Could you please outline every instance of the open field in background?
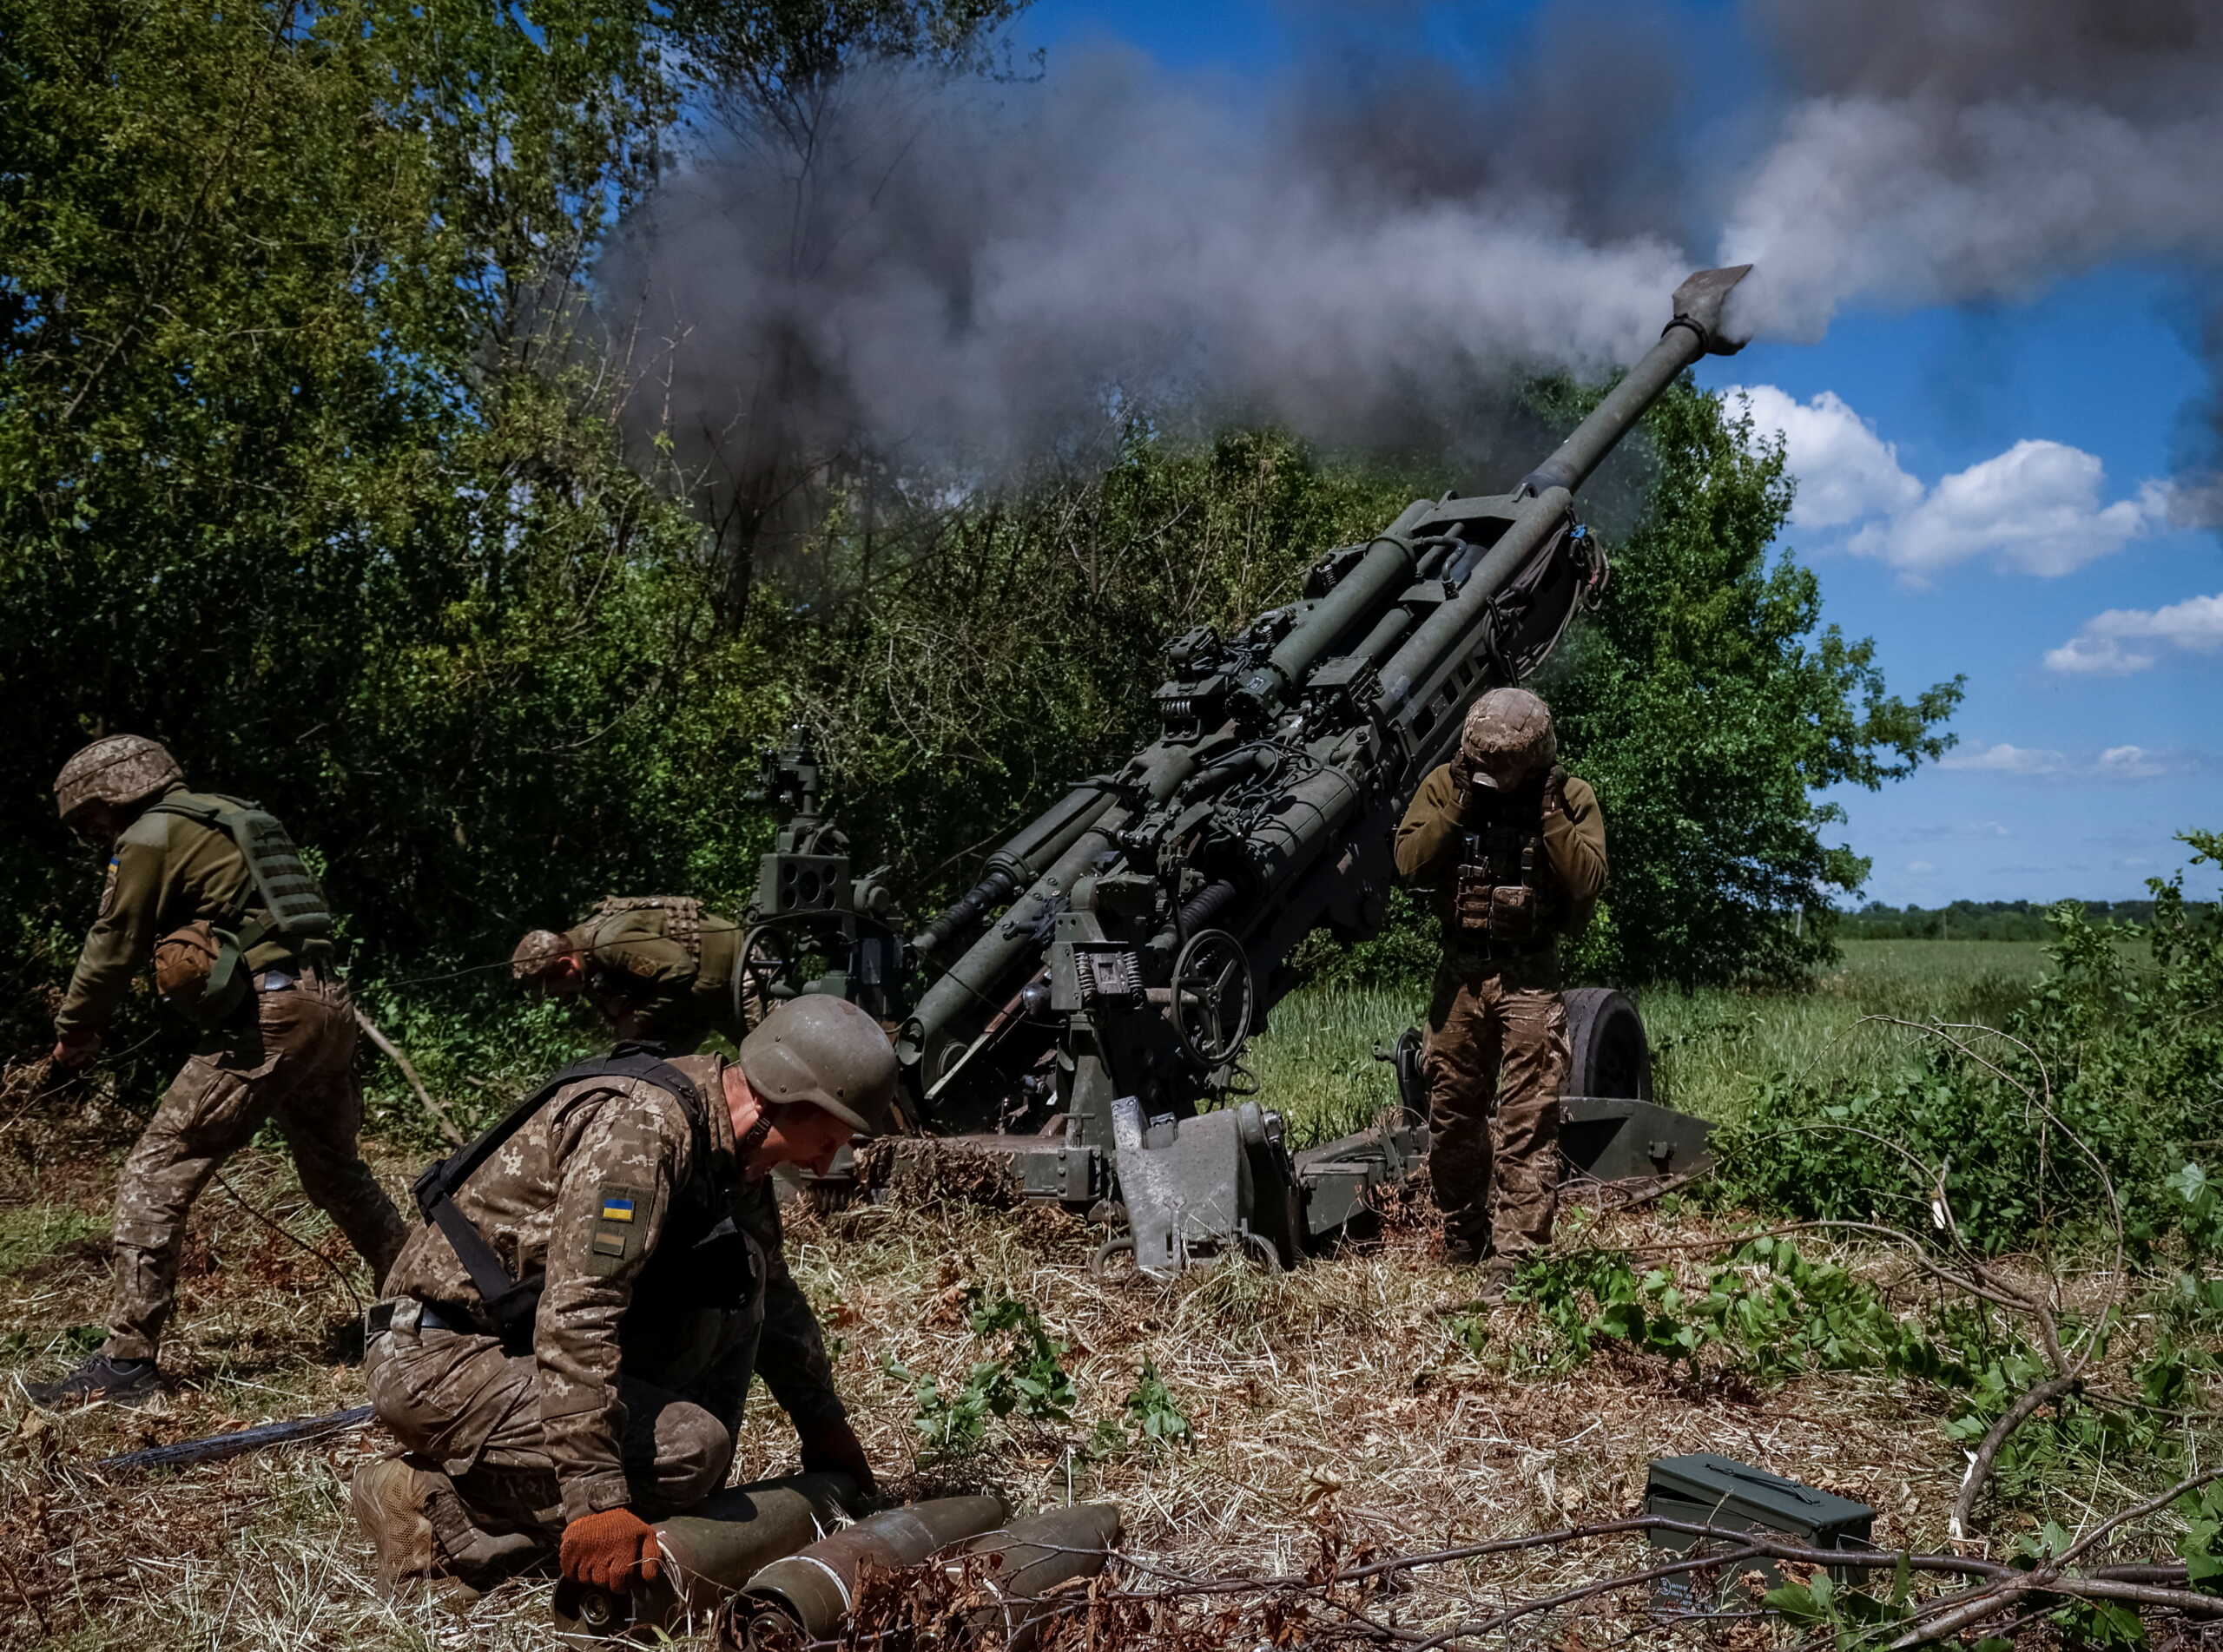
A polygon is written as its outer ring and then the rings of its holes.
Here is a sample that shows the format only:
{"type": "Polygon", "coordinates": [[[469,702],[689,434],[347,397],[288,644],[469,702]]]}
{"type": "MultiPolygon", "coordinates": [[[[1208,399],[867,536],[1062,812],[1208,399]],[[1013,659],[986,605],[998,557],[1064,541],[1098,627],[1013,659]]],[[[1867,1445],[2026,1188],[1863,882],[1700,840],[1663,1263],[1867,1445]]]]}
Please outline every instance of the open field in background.
{"type": "MultiPolygon", "coordinates": [[[[1844,944],[1843,962],[1803,992],[1648,990],[1635,993],[1653,1049],[1656,1100],[1719,1122],[1738,1117],[1752,1083],[1779,1073],[1876,1078],[1910,1067],[1918,1058],[1916,1038],[1901,1028],[1859,1024],[1864,1017],[1882,1015],[1916,1020],[2003,1023],[2045,968],[2045,949],[2035,942],[1857,941],[1844,944]]],[[[1372,1056],[1426,1014],[1425,991],[1332,988],[1303,988],[1275,1009],[1270,1030],[1253,1044],[1250,1057],[1263,1102],[1286,1113],[1294,1139],[1304,1145],[1360,1128],[1395,1098],[1390,1069],[1372,1056]]]]}
{"type": "MultiPolygon", "coordinates": [[[[1103,1496],[1121,1504],[1130,1553],[1178,1573],[1303,1570],[1328,1533],[1349,1552],[1415,1553],[1631,1511],[1652,1457],[1711,1449],[1873,1504],[1879,1543],[1940,1548],[1964,1455],[1945,1428],[1954,1402],[1933,1388],[1865,1371],[1803,1375],[1777,1385],[1705,1360],[1680,1364],[1618,1342],[1572,1363],[1541,1308],[1523,1303],[1487,1317],[1457,1312],[1472,1277],[1439,1264],[1426,1208],[1415,1201],[1383,1233],[1283,1277],[1235,1269],[1162,1287],[1093,1279],[1087,1229],[1055,1212],[872,1207],[792,1223],[790,1256],[837,1347],[837,1373],[890,1494],[907,1497],[990,1485],[1025,1505],[1103,1496]],[[924,1378],[948,1396],[1004,1344],[968,1328],[969,1292],[1013,1296],[1039,1312],[1077,1395],[1069,1420],[993,1420],[978,1451],[936,1462],[915,1427],[924,1378]],[[1147,1442],[1129,1401],[1147,1364],[1195,1431],[1191,1445],[1147,1442]]],[[[547,1646],[545,1584],[511,1584],[462,1616],[383,1602],[346,1508],[345,1474],[380,1443],[374,1434],[164,1475],[103,1478],[86,1466],[105,1453],[361,1403],[355,1300],[370,1287],[344,1243],[302,1196],[282,1154],[261,1147],[227,1170],[234,1188],[308,1247],[274,1233],[216,1187],[201,1201],[186,1254],[178,1334],[165,1358],[184,1385],[142,1413],[102,1407],[49,1419],[0,1382],[0,1646],[63,1649],[522,1649],[547,1646]]],[[[2042,967],[2038,948],[2009,944],[1871,943],[1848,947],[1844,967],[1804,995],[1646,994],[1666,1100],[1717,1118],[1733,1115],[1743,1087],[1774,1070],[1823,1062],[1876,1072],[1911,1057],[1900,1036],[1846,1033],[1867,1012],[1951,1020],[2000,1017],[2042,967]]],[[[109,1169],[135,1118],[98,1102],[82,1114],[16,1117],[0,1135],[0,1376],[36,1379],[66,1369],[98,1336],[109,1169]]],[[[1302,1140],[1353,1127],[1391,1099],[1389,1069],[1370,1057],[1423,1007],[1402,994],[1299,993],[1256,1049],[1262,1099],[1289,1110],[1302,1140]]],[[[1634,1537],[1576,1550],[1541,1550],[1440,1570],[1391,1609],[1404,1625],[1435,1624],[1646,1563],[1634,1537]]],[[[1712,1237],[1746,1224],[1674,1201],[1613,1217],[1573,1208],[1564,1245],[1666,1246],[1659,1263],[1686,1287],[1704,1286],[1712,1237]]],[[[2150,1464],[2104,1454],[2048,1473],[1991,1527],[2009,1537],[2051,1517],[2074,1530],[2152,1491],[2150,1464]]],[[[1628,1632],[1635,1596],[1588,1600],[1520,1634],[1518,1643],[1604,1648],[1628,1632]]],[[[743,1478],[792,1467],[792,1437],[761,1392],[752,1402],[736,1471],[743,1478]]],[[[1835,1256],[1910,1313],[1926,1292],[1894,1254],[1814,1241],[1810,1254],[1835,1256]]],[[[418,1162],[414,1149],[380,1147],[376,1167],[398,1197],[418,1162]]],[[[2127,1533],[2137,1553],[2166,1552],[2168,1516],[2127,1533]]]]}

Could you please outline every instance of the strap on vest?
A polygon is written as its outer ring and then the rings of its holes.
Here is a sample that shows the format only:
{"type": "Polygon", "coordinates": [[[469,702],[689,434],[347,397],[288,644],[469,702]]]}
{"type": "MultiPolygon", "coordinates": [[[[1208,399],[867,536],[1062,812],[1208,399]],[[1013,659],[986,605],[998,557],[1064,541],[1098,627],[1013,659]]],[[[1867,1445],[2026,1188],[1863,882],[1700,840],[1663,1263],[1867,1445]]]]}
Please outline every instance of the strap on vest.
{"type": "Polygon", "coordinates": [[[514,1354],[530,1351],[542,1282],[538,1278],[521,1281],[511,1274],[478,1227],[461,1210],[453,1198],[473,1174],[562,1089],[582,1080],[602,1076],[640,1080],[663,1089],[679,1101],[700,1141],[708,1137],[703,1100],[694,1083],[663,1058],[658,1048],[629,1043],[619,1045],[611,1056],[587,1060],[564,1069],[466,1147],[428,1167],[416,1180],[412,1191],[423,1219],[440,1228],[464,1267],[506,1349],[514,1354]]]}

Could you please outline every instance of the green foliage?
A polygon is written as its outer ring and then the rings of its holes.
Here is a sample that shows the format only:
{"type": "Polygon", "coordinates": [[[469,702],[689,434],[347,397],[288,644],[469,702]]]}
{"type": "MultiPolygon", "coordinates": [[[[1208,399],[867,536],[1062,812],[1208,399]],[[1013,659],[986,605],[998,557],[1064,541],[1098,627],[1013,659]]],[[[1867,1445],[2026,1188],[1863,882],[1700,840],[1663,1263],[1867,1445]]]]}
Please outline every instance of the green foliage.
{"type": "Polygon", "coordinates": [[[53,822],[45,784],[63,757],[90,734],[121,727],[164,737],[201,782],[266,799],[330,860],[330,884],[376,966],[435,943],[479,944],[613,882],[740,879],[709,826],[726,805],[682,778],[739,767],[778,708],[738,693],[755,647],[702,643],[691,523],[624,463],[572,328],[579,276],[602,229],[637,194],[673,106],[650,5],[507,7],[469,0],[197,9],[168,0],[120,10],[95,0],[0,0],[10,163],[0,179],[0,622],[16,713],[0,733],[0,818],[16,850],[0,859],[10,953],[56,965],[49,933],[84,921],[99,869],[53,822]]]}
{"type": "MultiPolygon", "coordinates": [[[[1290,596],[1311,562],[1451,477],[1328,457],[1269,430],[1179,441],[1138,418],[1109,465],[876,517],[834,490],[779,602],[746,602],[757,574],[690,516],[670,448],[627,454],[610,415],[627,391],[585,311],[593,259],[649,188],[683,109],[782,134],[830,73],[864,56],[987,73],[1017,0],[845,0],[833,6],[353,0],[327,7],[0,0],[0,137],[12,160],[0,173],[0,642],[16,698],[0,743],[0,972],[11,980],[9,1037],[32,1043],[95,898],[99,868],[49,818],[49,778],[83,737],[122,727],[166,739],[198,782],[262,799],[324,855],[355,972],[392,1020],[425,978],[490,964],[408,1029],[444,1076],[552,1045],[470,1026],[472,994],[524,926],[569,920],[595,894],[662,886],[738,905],[771,822],[740,800],[755,747],[797,717],[815,724],[844,777],[839,803],[866,861],[886,860],[918,909],[967,879],[967,852],[1146,737],[1164,642],[1195,625],[1233,626],[1290,596]]],[[[1611,909],[1577,959],[1585,973],[1778,974],[1820,944],[1785,947],[1781,921],[1855,864],[1820,846],[1810,788],[1894,776],[1933,751],[1949,690],[1905,705],[1883,694],[1864,647],[1817,632],[1811,577],[1765,555],[1789,499],[1779,464],[1712,398],[1680,385],[1647,424],[1659,460],[1648,515],[1619,557],[1620,599],[1584,630],[1553,681],[1570,754],[1606,797],[1618,865],[1611,909]]],[[[1355,984],[1410,979],[1434,946],[1409,902],[1381,941],[1321,963],[1355,984]]],[[[1550,418],[1570,423],[1581,398],[1553,392],[1550,418]]]]}
{"type": "Polygon", "coordinates": [[[913,1385],[914,1427],[930,1457],[944,1458],[962,1456],[980,1448],[990,1420],[1018,1416],[1040,1425],[1068,1421],[1078,1401],[1071,1379],[1061,1364],[1067,1346],[1049,1337],[1035,1309],[1017,1299],[973,1287],[966,1293],[972,1309],[967,1324],[976,1337],[1008,1336],[1003,1354],[975,1361],[955,1392],[946,1392],[935,1377],[912,1372],[888,1357],[889,1373],[913,1385]]]}
{"type": "Polygon", "coordinates": [[[1144,1439],[1157,1445],[1194,1444],[1195,1437],[1191,1421],[1162,1379],[1153,1363],[1146,1359],[1139,1372],[1136,1386],[1125,1398],[1123,1409],[1144,1439]]]}
{"type": "Polygon", "coordinates": [[[1626,1255],[1606,1251],[1540,1257],[1524,1263],[1512,1288],[1517,1299],[1533,1304],[1553,1331],[1560,1358],[1580,1361],[1606,1338],[1694,1368],[1702,1358],[1758,1380],[1781,1381],[1810,1371],[1872,1370],[1949,1387],[1968,1387],[1976,1380],[1961,1356],[1941,1346],[1917,1322],[1901,1319],[1873,1288],[1835,1264],[1811,1261],[1787,1240],[1764,1236],[1742,1246],[1726,1264],[1710,1271],[1702,1290],[1686,1291],[1663,1268],[1639,1271],[1626,1255]]]}
{"type": "Polygon", "coordinates": [[[1903,1555],[1888,1593],[1879,1595],[1868,1589],[1839,1583],[1825,1573],[1817,1573],[1804,1583],[1785,1581],[1766,1592],[1762,1603],[1798,1629],[1827,1633],[1840,1649],[1877,1644],[1886,1637],[1877,1632],[1903,1621],[1909,1615],[1913,1595],[1911,1570],[1903,1555]]]}
{"type": "Polygon", "coordinates": [[[2187,1522],[2174,1550],[2186,1565],[2187,1582],[2193,1588],[2211,1593],[2223,1593],[2223,1484],[2211,1483],[2179,1498],[2176,1510],[2187,1522]]]}
{"type": "Polygon", "coordinates": [[[14,1274],[52,1256],[76,1242],[105,1232],[105,1225],[76,1210],[40,1203],[26,1203],[0,1208],[0,1276],[14,1274]]]}
{"type": "MultiPolygon", "coordinates": [[[[2044,941],[2051,937],[2050,912],[2055,904],[2022,900],[1977,902],[1962,898],[1944,907],[1928,909],[1911,905],[1901,910],[1874,901],[1856,911],[1836,915],[1837,933],[1844,939],[1910,939],[1977,941],[2044,941]]],[[[2154,922],[2156,902],[2148,900],[2077,902],[2087,918],[2144,925],[2154,922]]]]}
{"type": "MultiPolygon", "coordinates": [[[[1971,1243],[1991,1251],[2022,1243],[2050,1227],[2111,1237],[2115,1206],[2134,1250],[2172,1244],[2211,1254],[2220,1221],[2202,1170],[2186,1169],[2195,1146],[2223,1135],[2223,1025],[2213,1010],[2223,996],[2223,918],[2183,901],[2180,876],[2154,882],[2154,925],[2136,934],[2065,902],[2052,912],[2051,967],[2008,1021],[2005,1037],[1963,1028],[1930,1043],[1919,1070],[1890,1083],[1842,1083],[1781,1076],[1764,1085],[1746,1116],[1719,1143],[1730,1195],[1805,1218],[1878,1220],[1900,1227],[1929,1225],[1932,1175],[1940,1172],[1959,1231],[1971,1243]],[[2141,964],[2130,939],[2149,943],[2151,964],[2141,964]]],[[[2195,864],[2219,858],[2215,834],[2187,833],[2195,864]]]]}

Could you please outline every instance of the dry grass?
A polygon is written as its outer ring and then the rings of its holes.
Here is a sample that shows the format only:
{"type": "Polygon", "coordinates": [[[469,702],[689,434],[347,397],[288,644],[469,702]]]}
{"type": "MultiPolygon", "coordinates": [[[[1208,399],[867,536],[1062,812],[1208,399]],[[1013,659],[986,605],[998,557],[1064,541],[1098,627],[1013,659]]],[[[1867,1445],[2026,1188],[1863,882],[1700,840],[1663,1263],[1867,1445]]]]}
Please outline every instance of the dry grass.
{"type": "MultiPolygon", "coordinates": [[[[1177,1573],[1303,1570],[1330,1528],[1349,1549],[1409,1552],[1629,1511],[1651,1457],[1712,1448],[1875,1504],[1884,1542],[1938,1539],[1957,1467],[1926,1402],[1872,1381],[1808,1381],[1764,1399],[1637,1359],[1600,1359],[1569,1374],[1551,1371],[1537,1326],[1519,1310],[1500,1315],[1478,1357],[1440,1311],[1467,1283],[1430,1260],[1426,1231],[1407,1227],[1287,1277],[1234,1269],[1162,1286],[1093,1280],[1082,1230],[1056,1213],[867,1208],[795,1224],[793,1261],[841,1348],[838,1374],[890,1491],[907,1497],[985,1484],[1025,1505],[1109,1497],[1125,1511],[1128,1550],[1177,1573]],[[957,1464],[919,1460],[909,1386],[886,1368],[888,1358],[953,1387],[988,1350],[966,1327],[966,1287],[1006,1291],[1032,1304],[1060,1341],[1080,1399],[1076,1418],[1054,1430],[995,1424],[983,1451],[957,1464]],[[1194,1446],[1099,1449],[1146,1359],[1154,1365],[1197,1432],[1194,1446]]],[[[0,1405],[7,1489],[0,1497],[0,1600],[15,1596],[12,1643],[62,1647],[503,1647],[545,1644],[543,1591],[515,1585],[459,1620],[433,1609],[397,1609],[378,1597],[344,1506],[344,1475],[374,1436],[168,1474],[102,1479],[84,1465],[106,1453],[360,1402],[346,1334],[353,1305],[332,1276],[212,1193],[199,1210],[173,1361],[184,1385],[144,1412],[102,1407],[48,1420],[11,1393],[0,1405]]],[[[98,1246],[80,1242],[0,1280],[0,1319],[16,1372],[36,1377],[63,1368],[75,1348],[53,1328],[97,1320],[103,1287],[98,1246]]],[[[1638,1558],[1632,1542],[1584,1554],[1541,1553],[1438,1576],[1415,1613],[1475,1609],[1638,1558]]],[[[345,1249],[298,1195],[276,1155],[255,1154],[236,1167],[236,1185],[337,1260],[345,1249]]],[[[752,1405],[738,1460],[744,1478],[788,1466],[793,1444],[775,1407],[752,1405]]],[[[43,1193],[96,1201],[98,1178],[58,1178],[43,1193]]],[[[1629,1216],[1608,1237],[1639,1231],[1629,1216]]]]}

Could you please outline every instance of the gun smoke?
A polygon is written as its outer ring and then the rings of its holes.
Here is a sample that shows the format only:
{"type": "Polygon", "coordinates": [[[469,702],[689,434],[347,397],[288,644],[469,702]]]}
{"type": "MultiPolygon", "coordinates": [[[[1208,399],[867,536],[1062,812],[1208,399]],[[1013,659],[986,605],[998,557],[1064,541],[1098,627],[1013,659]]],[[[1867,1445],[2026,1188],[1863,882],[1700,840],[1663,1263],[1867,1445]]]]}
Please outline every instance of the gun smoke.
{"type": "MultiPolygon", "coordinates": [[[[616,241],[600,273],[604,301],[652,359],[630,413],[636,431],[667,433],[683,464],[762,481],[768,457],[867,452],[900,470],[992,478],[1075,450],[1132,410],[1276,421],[1330,444],[1430,452],[1481,465],[1513,385],[1541,371],[1597,375],[1632,359],[1658,334],[1666,293],[1699,264],[1754,261],[1736,319],[1760,334],[1813,338],[1846,306],[2020,299],[2117,260],[2153,260],[2183,273],[2190,294],[2223,263],[2223,11],[2204,0],[1890,0],[1860,5],[1745,0],[1741,24],[1771,71],[1770,91],[1734,109],[1703,105],[1705,76],[1672,8],[1587,3],[1552,7],[1513,46],[1503,84],[1478,88],[1359,12],[1311,14],[1334,58],[1266,82],[1185,76],[1108,49],[1055,60],[1039,83],[939,85],[886,68],[853,74],[822,93],[806,147],[729,134],[686,158],[616,241]]],[[[2194,313],[2188,331],[2223,374],[2223,312],[2194,313]]],[[[2214,448],[2202,442],[2185,466],[2204,471],[2214,448]]]]}

